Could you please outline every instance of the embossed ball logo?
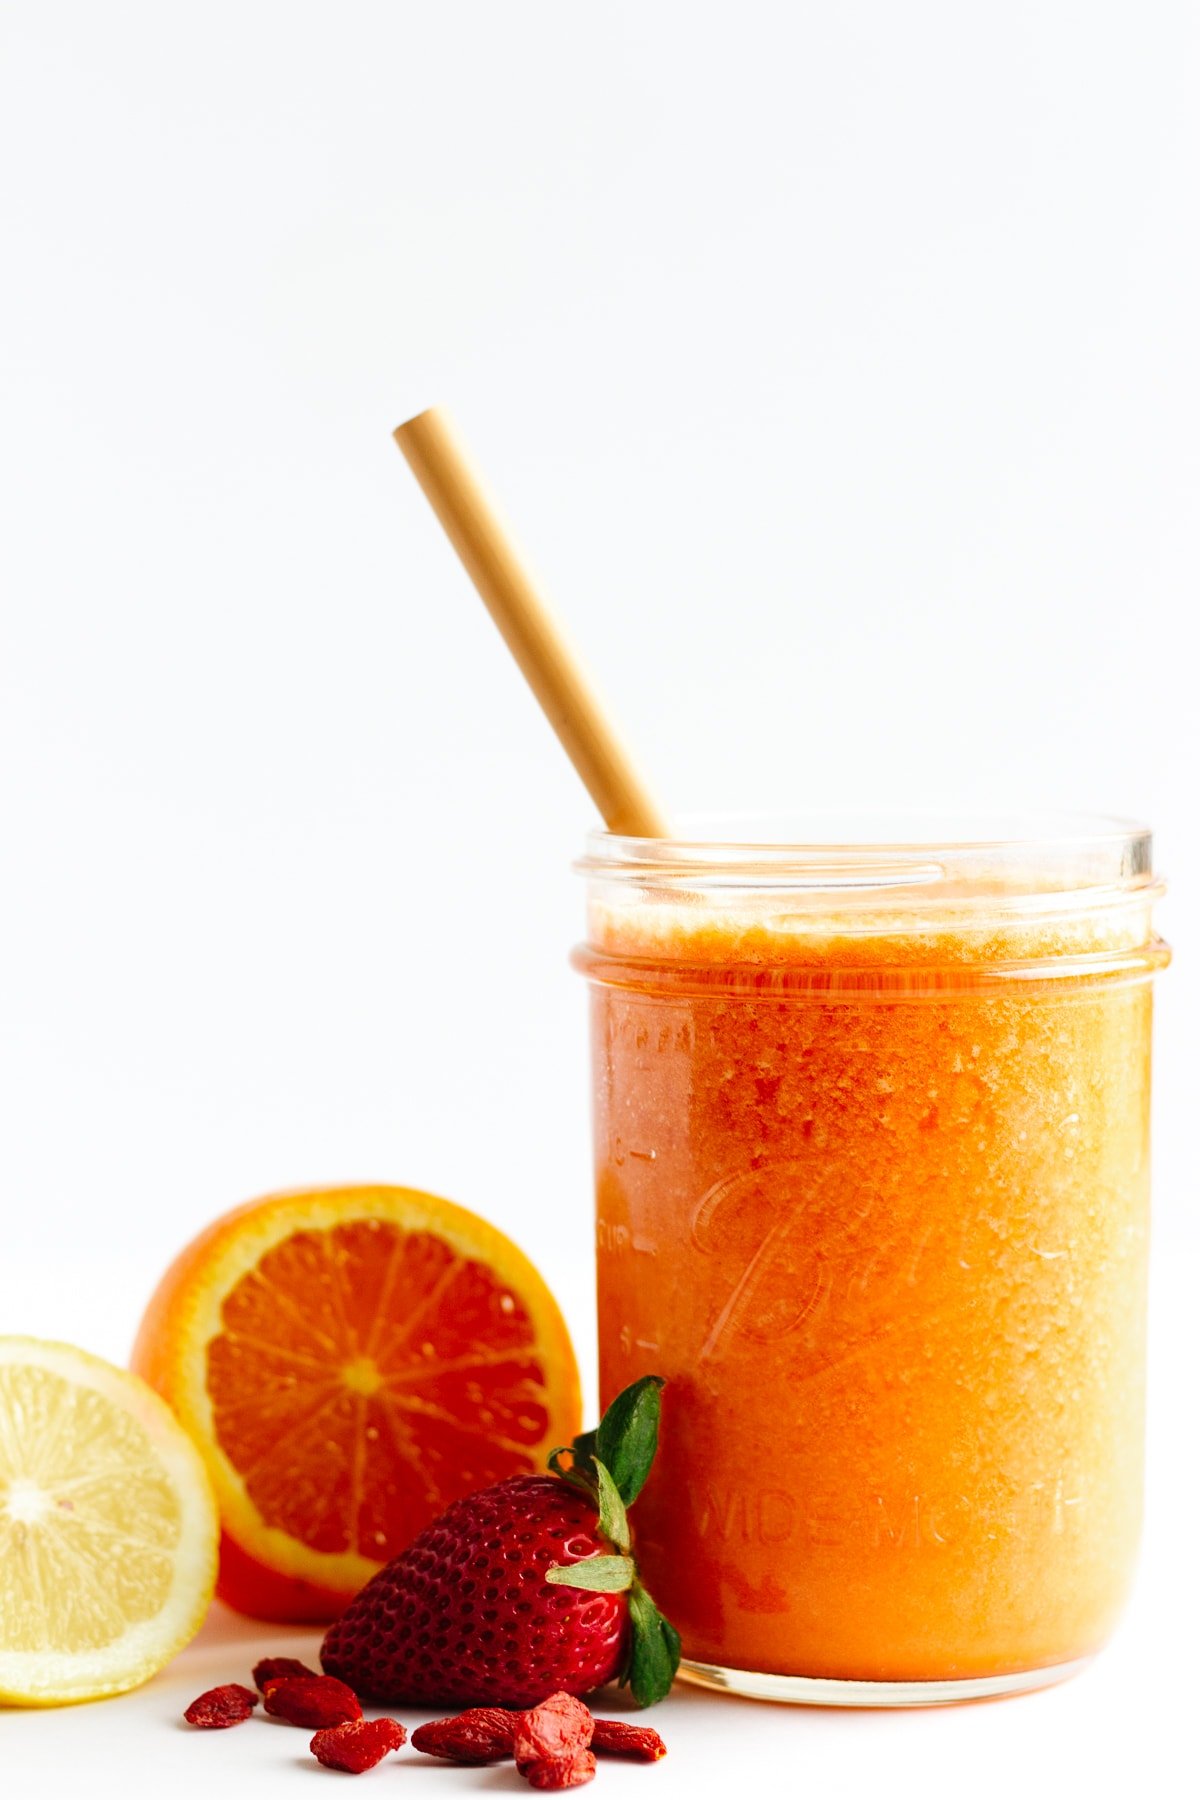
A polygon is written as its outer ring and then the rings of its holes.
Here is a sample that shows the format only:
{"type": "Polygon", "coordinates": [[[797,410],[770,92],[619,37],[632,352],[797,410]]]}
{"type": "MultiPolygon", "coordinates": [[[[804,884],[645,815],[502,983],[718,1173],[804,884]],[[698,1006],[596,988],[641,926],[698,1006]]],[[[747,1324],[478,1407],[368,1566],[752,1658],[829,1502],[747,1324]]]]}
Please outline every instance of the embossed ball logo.
{"type": "Polygon", "coordinates": [[[769,1345],[796,1335],[825,1304],[832,1289],[843,1231],[825,1189],[830,1184],[810,1162],[784,1159],[723,1178],[707,1190],[694,1209],[691,1222],[691,1241],[703,1256],[717,1260],[729,1270],[728,1292],[701,1348],[699,1361],[710,1361],[736,1338],[769,1345]]]}

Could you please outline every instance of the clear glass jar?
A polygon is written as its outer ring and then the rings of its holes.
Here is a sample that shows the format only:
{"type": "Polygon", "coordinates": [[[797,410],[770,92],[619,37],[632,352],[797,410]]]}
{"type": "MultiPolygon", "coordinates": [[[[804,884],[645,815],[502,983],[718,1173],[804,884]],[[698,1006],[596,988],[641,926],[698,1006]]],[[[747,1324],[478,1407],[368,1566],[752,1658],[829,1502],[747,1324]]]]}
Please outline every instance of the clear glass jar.
{"type": "Polygon", "coordinates": [[[648,1586],[684,1637],[685,1674],[744,1694],[829,1704],[922,1704],[1041,1686],[1074,1670],[1107,1640],[1128,1588],[1141,1515],[1152,976],[1169,955],[1154,931],[1150,834],[1118,820],[1033,822],[781,832],[744,822],[665,842],[594,833],[581,867],[588,880],[588,940],[574,958],[591,983],[602,1399],[648,1371],[668,1377],[662,1452],[636,1513],[639,1554],[648,1586]]]}

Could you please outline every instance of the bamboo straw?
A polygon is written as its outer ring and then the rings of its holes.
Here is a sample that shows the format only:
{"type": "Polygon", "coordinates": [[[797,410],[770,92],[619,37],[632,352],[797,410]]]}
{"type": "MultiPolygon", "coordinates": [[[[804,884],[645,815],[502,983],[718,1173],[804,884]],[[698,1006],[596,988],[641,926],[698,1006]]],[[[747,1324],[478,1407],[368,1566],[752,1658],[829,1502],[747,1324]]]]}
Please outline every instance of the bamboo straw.
{"type": "Polygon", "coordinates": [[[631,836],[667,837],[665,822],[599,702],[578,659],[524,565],[444,411],[433,408],[397,427],[393,435],[545,714],[611,831],[631,836]]]}

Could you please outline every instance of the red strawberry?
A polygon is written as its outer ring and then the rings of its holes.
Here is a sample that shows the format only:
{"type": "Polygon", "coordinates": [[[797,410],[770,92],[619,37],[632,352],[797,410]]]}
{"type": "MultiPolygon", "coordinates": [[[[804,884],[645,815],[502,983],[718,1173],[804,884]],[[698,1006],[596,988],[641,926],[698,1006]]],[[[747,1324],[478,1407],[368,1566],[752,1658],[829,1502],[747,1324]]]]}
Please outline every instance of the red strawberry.
{"type": "Polygon", "coordinates": [[[582,1696],[614,1680],[628,1682],[639,1704],[649,1705],[667,1693],[679,1661],[679,1639],[638,1580],[625,1510],[641,1491],[657,1447],[661,1378],[647,1376],[617,1396],[597,1432],[578,1438],[572,1452],[555,1451],[549,1475],[512,1477],[456,1502],[365,1586],[323,1640],[321,1665],[373,1704],[532,1707],[554,1690],[582,1696]]]}

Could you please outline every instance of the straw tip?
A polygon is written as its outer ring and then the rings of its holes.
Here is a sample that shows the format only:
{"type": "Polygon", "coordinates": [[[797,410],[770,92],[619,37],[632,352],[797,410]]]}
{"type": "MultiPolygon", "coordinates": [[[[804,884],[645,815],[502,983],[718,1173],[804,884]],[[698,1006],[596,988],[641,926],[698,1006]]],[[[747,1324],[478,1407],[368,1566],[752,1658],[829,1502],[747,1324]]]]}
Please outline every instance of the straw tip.
{"type": "Polygon", "coordinates": [[[401,445],[408,434],[434,422],[444,416],[443,409],[436,406],[431,406],[401,422],[393,430],[393,439],[401,445]]]}

